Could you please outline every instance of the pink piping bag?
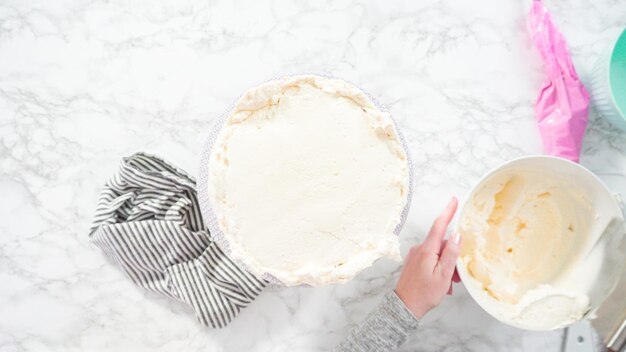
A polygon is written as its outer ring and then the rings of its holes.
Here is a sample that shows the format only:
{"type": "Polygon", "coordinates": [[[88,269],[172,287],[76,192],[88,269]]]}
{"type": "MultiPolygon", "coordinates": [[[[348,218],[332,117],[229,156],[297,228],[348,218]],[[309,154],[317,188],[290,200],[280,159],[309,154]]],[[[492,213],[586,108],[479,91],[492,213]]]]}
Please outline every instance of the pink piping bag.
{"type": "Polygon", "coordinates": [[[588,119],[589,95],[575,71],[567,45],[563,36],[554,23],[551,16],[541,0],[534,0],[529,13],[529,27],[532,38],[544,62],[546,77],[536,102],[535,109],[538,126],[546,154],[560,157],[578,162],[583,137],[588,119]]]}

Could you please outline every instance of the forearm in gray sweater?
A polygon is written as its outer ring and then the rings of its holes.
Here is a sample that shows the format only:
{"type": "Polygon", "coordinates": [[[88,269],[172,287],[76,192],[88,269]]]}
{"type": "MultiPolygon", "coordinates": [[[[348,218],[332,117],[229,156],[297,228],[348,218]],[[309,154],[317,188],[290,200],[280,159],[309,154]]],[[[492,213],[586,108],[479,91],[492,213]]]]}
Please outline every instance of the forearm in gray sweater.
{"type": "Polygon", "coordinates": [[[395,351],[404,342],[411,332],[417,329],[419,322],[407,308],[393,291],[385,296],[382,303],[360,324],[351,332],[349,336],[338,345],[334,350],[336,352],[361,351],[365,352],[376,351],[395,351]]]}

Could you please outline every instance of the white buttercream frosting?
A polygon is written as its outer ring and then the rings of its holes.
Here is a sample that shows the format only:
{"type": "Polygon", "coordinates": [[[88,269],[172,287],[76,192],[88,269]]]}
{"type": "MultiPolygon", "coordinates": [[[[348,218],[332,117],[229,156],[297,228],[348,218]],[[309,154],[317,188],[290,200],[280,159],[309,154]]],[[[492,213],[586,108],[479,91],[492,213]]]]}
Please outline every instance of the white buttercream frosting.
{"type": "Polygon", "coordinates": [[[406,203],[409,184],[407,159],[390,116],[379,110],[362,91],[344,81],[312,76],[299,76],[266,83],[245,93],[236,104],[232,113],[223,126],[212,149],[209,164],[209,197],[233,257],[258,276],[268,273],[287,285],[319,285],[349,280],[381,256],[400,260],[398,239],[394,232],[406,203]]]}
{"type": "Polygon", "coordinates": [[[581,281],[572,280],[572,276],[581,271],[579,267],[583,261],[583,254],[590,241],[590,224],[594,219],[593,210],[584,196],[547,172],[523,170],[511,170],[494,176],[486,181],[469,199],[461,216],[460,229],[464,241],[459,261],[468,275],[466,284],[480,287],[481,300],[498,318],[524,328],[536,330],[548,330],[563,327],[581,319],[589,310],[589,298],[581,281]]]}

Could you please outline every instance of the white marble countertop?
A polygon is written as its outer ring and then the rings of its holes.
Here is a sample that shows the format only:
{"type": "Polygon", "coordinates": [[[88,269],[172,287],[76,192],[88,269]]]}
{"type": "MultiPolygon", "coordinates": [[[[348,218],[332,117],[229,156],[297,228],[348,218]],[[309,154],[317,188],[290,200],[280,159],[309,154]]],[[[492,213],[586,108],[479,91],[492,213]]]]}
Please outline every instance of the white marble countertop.
{"type": "MultiPolygon", "coordinates": [[[[114,172],[121,157],[139,150],[158,154],[196,175],[201,142],[211,123],[245,89],[281,74],[312,72],[344,78],[360,86],[390,110],[401,126],[413,155],[417,188],[408,222],[402,234],[403,252],[422,238],[429,225],[452,194],[462,196],[480,175],[499,163],[521,155],[542,153],[532,106],[543,78],[542,66],[526,32],[525,19],[530,0],[446,1],[276,1],[41,1],[3,0],[0,4],[0,318],[0,351],[86,350],[91,351],[309,351],[330,349],[379,302],[396,281],[399,264],[382,260],[350,283],[320,288],[269,288],[226,329],[212,330],[201,327],[184,307],[139,291],[88,242],[88,229],[101,185],[114,172]]],[[[540,333],[521,331],[496,322],[475,304],[460,285],[453,296],[436,309],[402,350],[410,351],[558,351],[562,331],[540,333]]],[[[619,0],[554,0],[547,3],[570,43],[579,74],[586,80],[597,56],[626,23],[626,2],[619,0]]],[[[581,162],[618,185],[626,171],[626,136],[592,114],[581,162]]]]}

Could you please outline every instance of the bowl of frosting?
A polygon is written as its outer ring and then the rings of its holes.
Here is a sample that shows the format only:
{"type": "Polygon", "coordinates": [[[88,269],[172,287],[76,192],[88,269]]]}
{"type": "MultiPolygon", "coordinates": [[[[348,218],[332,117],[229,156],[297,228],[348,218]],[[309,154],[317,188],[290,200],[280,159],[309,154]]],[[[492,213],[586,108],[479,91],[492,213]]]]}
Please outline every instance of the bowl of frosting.
{"type": "Polygon", "coordinates": [[[607,240],[602,234],[609,223],[624,220],[620,206],[609,190],[593,173],[572,161],[550,156],[527,156],[507,162],[487,173],[471,190],[461,210],[457,228],[463,239],[457,270],[470,295],[489,314],[508,325],[529,330],[550,330],[564,327],[584,318],[592,316],[593,312],[614,288],[621,274],[624,260],[624,235],[622,231],[607,240]]]}

